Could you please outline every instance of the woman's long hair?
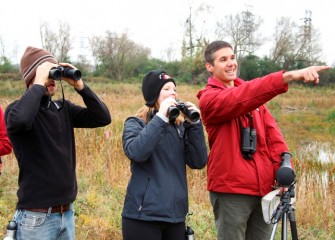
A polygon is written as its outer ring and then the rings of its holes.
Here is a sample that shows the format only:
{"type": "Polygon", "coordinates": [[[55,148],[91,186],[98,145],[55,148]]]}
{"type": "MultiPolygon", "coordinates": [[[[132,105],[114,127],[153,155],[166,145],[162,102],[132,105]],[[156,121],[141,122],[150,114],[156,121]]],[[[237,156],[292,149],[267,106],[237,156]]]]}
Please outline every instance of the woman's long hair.
{"type": "MultiPolygon", "coordinates": [[[[136,116],[142,119],[148,124],[149,122],[154,116],[158,110],[156,109],[159,109],[159,103],[158,105],[157,101],[153,107],[150,107],[144,106],[137,111],[136,116]]],[[[175,124],[179,125],[183,122],[183,118],[181,114],[175,119],[175,124]]]]}

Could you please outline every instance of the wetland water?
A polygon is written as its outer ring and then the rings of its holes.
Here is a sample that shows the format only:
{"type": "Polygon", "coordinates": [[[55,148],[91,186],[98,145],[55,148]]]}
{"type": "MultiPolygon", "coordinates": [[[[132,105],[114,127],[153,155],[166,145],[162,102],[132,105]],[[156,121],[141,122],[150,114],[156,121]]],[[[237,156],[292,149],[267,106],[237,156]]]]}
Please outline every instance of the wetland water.
{"type": "Polygon", "coordinates": [[[306,144],[296,153],[299,161],[303,161],[298,165],[305,166],[301,169],[295,169],[300,172],[302,178],[309,179],[317,184],[326,188],[334,183],[335,183],[335,147],[328,143],[315,142],[311,142],[306,144]]]}

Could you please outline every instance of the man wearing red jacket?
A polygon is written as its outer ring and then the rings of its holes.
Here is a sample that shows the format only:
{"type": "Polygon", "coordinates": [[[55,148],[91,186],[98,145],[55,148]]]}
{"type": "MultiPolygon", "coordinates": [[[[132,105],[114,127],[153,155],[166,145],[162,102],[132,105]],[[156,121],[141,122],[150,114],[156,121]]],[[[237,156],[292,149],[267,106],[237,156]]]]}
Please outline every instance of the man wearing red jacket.
{"type": "Polygon", "coordinates": [[[4,118],[4,114],[2,109],[0,106],[0,174],[1,176],[2,169],[2,165],[1,156],[7,155],[7,154],[11,153],[12,149],[12,147],[9,139],[7,135],[5,122],[4,118]]]}
{"type": "Polygon", "coordinates": [[[200,90],[197,96],[202,117],[207,132],[210,149],[207,172],[207,188],[210,193],[210,199],[213,209],[217,231],[217,240],[269,239],[272,231],[272,226],[265,223],[262,215],[261,200],[263,196],[272,191],[275,180],[275,174],[280,165],[281,154],[288,151],[287,145],[273,117],[264,104],[276,96],[287,91],[289,82],[295,80],[319,83],[318,71],[329,69],[329,66],[318,66],[286,72],[280,71],[246,82],[237,77],[238,64],[232,47],[229,43],[222,41],[214,41],[207,46],[204,54],[206,70],[212,75],[204,89],[200,90]]]}

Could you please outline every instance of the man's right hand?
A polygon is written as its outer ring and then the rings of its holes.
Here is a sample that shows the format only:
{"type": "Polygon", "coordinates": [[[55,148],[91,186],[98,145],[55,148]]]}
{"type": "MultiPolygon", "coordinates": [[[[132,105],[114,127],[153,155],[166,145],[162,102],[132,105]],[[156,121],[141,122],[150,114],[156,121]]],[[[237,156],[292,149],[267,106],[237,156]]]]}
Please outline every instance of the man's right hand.
{"type": "Polygon", "coordinates": [[[33,84],[38,84],[44,86],[46,86],[45,85],[49,79],[49,73],[51,68],[56,67],[59,65],[49,62],[45,62],[43,63],[37,67],[36,71],[36,75],[34,81],[33,79],[33,84]]]}
{"type": "Polygon", "coordinates": [[[284,83],[289,83],[290,81],[297,80],[301,80],[305,82],[306,83],[310,82],[314,82],[316,85],[319,81],[319,76],[318,72],[320,71],[327,70],[331,68],[330,66],[313,66],[298,70],[296,70],[288,71],[283,73],[283,79],[284,83]]]}

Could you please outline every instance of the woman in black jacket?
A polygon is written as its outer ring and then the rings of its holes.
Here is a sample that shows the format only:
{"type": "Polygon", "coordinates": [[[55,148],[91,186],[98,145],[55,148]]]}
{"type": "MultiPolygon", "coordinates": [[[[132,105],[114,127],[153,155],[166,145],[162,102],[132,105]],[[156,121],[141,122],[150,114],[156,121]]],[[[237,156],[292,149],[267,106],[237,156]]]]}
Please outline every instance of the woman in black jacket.
{"type": "Polygon", "coordinates": [[[131,169],[132,175],[128,185],[122,215],[122,231],[124,240],[157,240],[161,239],[168,240],[180,240],[185,239],[185,218],[188,211],[188,197],[186,171],[186,165],[193,169],[200,169],[206,166],[207,160],[207,151],[201,119],[192,118],[189,111],[197,117],[200,112],[192,102],[178,102],[177,98],[175,81],[165,72],[161,70],[155,70],[148,73],[143,79],[142,90],[146,105],[138,111],[136,117],[128,117],[125,122],[123,136],[123,150],[131,162],[131,169]],[[186,121],[182,121],[182,114],[186,121]],[[177,117],[178,111],[182,113],[177,117]]]}

